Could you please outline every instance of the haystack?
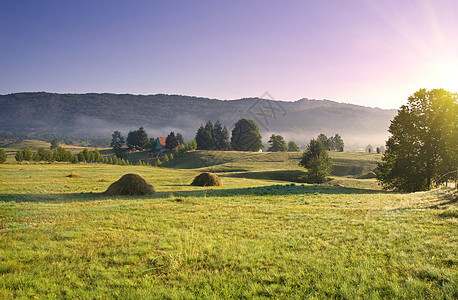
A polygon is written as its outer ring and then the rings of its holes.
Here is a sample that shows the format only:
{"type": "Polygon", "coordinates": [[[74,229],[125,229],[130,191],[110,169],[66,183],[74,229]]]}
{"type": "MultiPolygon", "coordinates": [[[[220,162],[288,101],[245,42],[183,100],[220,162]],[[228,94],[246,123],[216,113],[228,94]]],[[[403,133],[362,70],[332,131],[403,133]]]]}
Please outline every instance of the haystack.
{"type": "Polygon", "coordinates": [[[145,181],[140,175],[136,174],[125,174],[117,181],[111,184],[108,188],[104,193],[104,194],[112,196],[117,195],[141,195],[154,194],[155,192],[154,187],[150,184],[145,181]]]}
{"type": "Polygon", "coordinates": [[[221,186],[223,185],[221,179],[215,174],[207,172],[204,172],[197,176],[191,184],[191,185],[198,186],[221,186]]]}

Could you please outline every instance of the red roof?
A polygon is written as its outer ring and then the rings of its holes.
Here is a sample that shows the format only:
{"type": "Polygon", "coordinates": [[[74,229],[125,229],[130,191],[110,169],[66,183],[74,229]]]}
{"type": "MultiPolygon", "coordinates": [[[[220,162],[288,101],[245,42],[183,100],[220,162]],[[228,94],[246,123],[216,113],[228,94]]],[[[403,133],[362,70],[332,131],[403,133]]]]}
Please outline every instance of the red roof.
{"type": "Polygon", "coordinates": [[[159,141],[163,148],[165,148],[166,144],[166,137],[158,137],[159,141]]]}

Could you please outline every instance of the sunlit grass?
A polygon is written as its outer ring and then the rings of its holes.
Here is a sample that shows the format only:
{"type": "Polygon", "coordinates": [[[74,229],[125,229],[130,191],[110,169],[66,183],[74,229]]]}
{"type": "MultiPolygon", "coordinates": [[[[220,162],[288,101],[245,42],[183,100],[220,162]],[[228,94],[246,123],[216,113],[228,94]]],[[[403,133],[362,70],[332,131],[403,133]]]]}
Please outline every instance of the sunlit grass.
{"type": "Polygon", "coordinates": [[[44,297],[73,298],[251,298],[262,297],[285,298],[356,298],[457,299],[458,232],[456,194],[449,190],[409,194],[388,193],[381,191],[374,180],[360,180],[337,177],[327,185],[310,185],[281,181],[232,177],[222,171],[223,187],[203,188],[188,185],[201,170],[178,170],[150,167],[134,167],[87,164],[21,165],[0,165],[0,298],[44,297]],[[156,195],[138,197],[130,196],[108,197],[100,195],[110,184],[126,173],[139,173],[159,191],[156,195]]]}

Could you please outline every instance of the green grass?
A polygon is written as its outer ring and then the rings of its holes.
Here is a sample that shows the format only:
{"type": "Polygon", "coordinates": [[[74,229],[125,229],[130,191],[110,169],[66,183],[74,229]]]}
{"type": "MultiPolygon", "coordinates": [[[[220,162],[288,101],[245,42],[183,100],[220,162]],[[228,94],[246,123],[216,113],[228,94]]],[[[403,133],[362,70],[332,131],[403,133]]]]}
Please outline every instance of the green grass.
{"type": "MultiPolygon", "coordinates": [[[[234,177],[272,180],[293,181],[300,182],[300,177],[304,176],[304,169],[298,165],[302,156],[302,152],[288,152],[266,153],[226,151],[190,151],[167,164],[167,167],[178,169],[199,169],[203,171],[230,173],[234,177]]],[[[356,176],[364,174],[374,170],[381,158],[381,155],[365,153],[347,152],[329,152],[333,163],[333,176],[356,176]]]]}
{"type": "Polygon", "coordinates": [[[234,173],[261,173],[264,168],[279,171],[280,158],[275,155],[259,155],[237,162],[237,152],[223,158],[211,153],[201,169],[183,169],[85,164],[23,164],[0,164],[0,298],[120,298],[125,299],[154,298],[158,299],[207,298],[284,298],[407,299],[456,299],[458,295],[457,249],[458,245],[457,193],[446,189],[410,194],[388,193],[380,190],[375,181],[338,177],[324,185],[310,185],[264,178],[258,176],[234,177],[234,173]],[[125,173],[138,173],[155,186],[157,194],[150,196],[107,197],[99,194],[125,173]],[[214,168],[223,179],[224,187],[202,188],[188,185],[205,168],[214,168]]]}

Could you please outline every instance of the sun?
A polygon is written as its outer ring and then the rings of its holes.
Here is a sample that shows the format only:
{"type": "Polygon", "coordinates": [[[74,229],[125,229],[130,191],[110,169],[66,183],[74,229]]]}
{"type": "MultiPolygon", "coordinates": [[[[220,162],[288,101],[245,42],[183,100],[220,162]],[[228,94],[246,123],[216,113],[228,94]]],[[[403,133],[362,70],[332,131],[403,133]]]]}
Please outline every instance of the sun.
{"type": "Polygon", "coordinates": [[[432,82],[435,86],[435,88],[443,88],[451,92],[458,92],[458,58],[454,59],[449,59],[441,61],[438,63],[434,64],[434,67],[431,73],[433,74],[432,82]]]}

